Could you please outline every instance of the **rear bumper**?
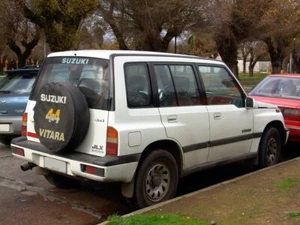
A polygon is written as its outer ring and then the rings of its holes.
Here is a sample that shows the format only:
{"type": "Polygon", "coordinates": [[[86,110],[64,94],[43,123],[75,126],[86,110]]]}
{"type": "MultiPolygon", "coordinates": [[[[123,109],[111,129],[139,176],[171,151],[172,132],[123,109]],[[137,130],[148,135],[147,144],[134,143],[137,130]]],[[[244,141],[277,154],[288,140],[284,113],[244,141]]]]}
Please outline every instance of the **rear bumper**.
{"type": "Polygon", "coordinates": [[[64,154],[55,154],[41,144],[36,142],[28,141],[26,137],[19,137],[12,140],[11,144],[12,154],[17,157],[32,163],[42,168],[57,172],[71,176],[102,182],[130,182],[133,178],[140,156],[140,154],[129,155],[116,157],[112,156],[99,157],[78,152],[70,151],[64,154]],[[97,175],[86,172],[86,166],[96,167],[97,175]],[[24,149],[24,156],[20,155],[18,149],[24,149]]]}
{"type": "Polygon", "coordinates": [[[9,130],[0,130],[0,135],[5,135],[18,136],[22,135],[21,134],[22,116],[0,116],[0,124],[8,124],[9,126],[9,130]]]}

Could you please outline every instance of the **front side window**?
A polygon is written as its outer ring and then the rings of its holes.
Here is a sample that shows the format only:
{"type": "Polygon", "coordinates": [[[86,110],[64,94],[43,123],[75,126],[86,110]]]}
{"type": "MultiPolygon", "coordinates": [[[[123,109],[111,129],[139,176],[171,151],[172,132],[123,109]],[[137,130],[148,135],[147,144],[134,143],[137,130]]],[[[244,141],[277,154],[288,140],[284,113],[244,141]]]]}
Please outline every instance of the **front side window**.
{"type": "Polygon", "coordinates": [[[210,66],[198,66],[199,72],[204,85],[208,105],[218,105],[233,104],[239,107],[244,107],[244,103],[243,92],[238,84],[225,68],[210,66]]]}
{"type": "Polygon", "coordinates": [[[73,84],[82,92],[85,97],[88,104],[89,108],[108,110],[109,108],[109,99],[112,99],[113,96],[109,96],[114,92],[111,91],[112,83],[112,79],[109,66],[109,61],[105,59],[92,58],[80,57],[50,57],[52,58],[47,58],[40,74],[34,91],[33,96],[36,96],[39,91],[45,84],[53,82],[69,82],[73,84]]]}

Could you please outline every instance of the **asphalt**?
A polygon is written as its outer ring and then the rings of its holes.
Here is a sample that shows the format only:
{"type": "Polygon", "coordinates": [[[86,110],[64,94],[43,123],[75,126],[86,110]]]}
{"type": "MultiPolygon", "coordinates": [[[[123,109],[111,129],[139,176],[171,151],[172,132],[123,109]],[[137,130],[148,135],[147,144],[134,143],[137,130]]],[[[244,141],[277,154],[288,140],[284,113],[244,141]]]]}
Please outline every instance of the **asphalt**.
{"type": "Polygon", "coordinates": [[[216,224],[229,225],[237,225],[241,224],[246,225],[266,224],[275,225],[300,225],[300,157],[287,161],[283,162],[271,167],[263,169],[205,188],[164,202],[156,205],[133,212],[124,216],[129,216],[139,214],[164,214],[175,213],[190,218],[195,218],[216,224]],[[285,182],[290,181],[291,186],[280,188],[277,185],[285,182]],[[292,218],[292,213],[295,213],[295,218],[292,218]]]}

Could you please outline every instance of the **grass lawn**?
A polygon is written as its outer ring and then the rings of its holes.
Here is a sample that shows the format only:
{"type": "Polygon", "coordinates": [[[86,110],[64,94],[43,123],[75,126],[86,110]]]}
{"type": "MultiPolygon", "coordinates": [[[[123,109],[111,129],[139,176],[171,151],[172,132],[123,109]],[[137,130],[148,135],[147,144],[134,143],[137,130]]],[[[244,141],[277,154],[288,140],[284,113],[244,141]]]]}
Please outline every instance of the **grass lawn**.
{"type": "Polygon", "coordinates": [[[240,83],[244,86],[254,86],[260,81],[268,75],[265,73],[256,73],[251,77],[247,74],[240,73],[239,75],[239,79],[240,83]]]}
{"type": "Polygon", "coordinates": [[[184,217],[180,215],[175,214],[153,215],[142,215],[136,214],[138,215],[126,216],[128,217],[113,216],[109,217],[108,220],[107,225],[210,225],[211,223],[205,221],[201,221],[197,219],[186,217],[184,217]]]}

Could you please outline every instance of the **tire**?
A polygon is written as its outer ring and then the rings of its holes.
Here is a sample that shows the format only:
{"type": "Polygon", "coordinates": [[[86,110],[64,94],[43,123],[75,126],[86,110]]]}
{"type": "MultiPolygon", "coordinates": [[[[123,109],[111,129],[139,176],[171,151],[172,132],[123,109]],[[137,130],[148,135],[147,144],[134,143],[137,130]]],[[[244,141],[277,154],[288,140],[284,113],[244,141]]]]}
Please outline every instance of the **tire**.
{"type": "Polygon", "coordinates": [[[75,188],[79,187],[79,186],[81,182],[78,180],[77,180],[64,176],[54,173],[50,172],[50,173],[44,176],[47,181],[51,184],[57,187],[57,188],[64,189],[68,189],[75,188]]]}
{"type": "Polygon", "coordinates": [[[88,105],[82,93],[71,83],[49,83],[44,86],[38,94],[34,111],[34,127],[41,143],[50,150],[56,153],[61,153],[76,147],[82,142],[88,130],[90,117],[88,105]]]}
{"type": "Polygon", "coordinates": [[[0,142],[5,145],[9,146],[11,142],[12,138],[10,137],[0,137],[0,142]]]}
{"type": "Polygon", "coordinates": [[[276,128],[272,127],[267,129],[264,133],[260,143],[259,152],[259,167],[261,168],[268,167],[274,165],[280,161],[281,157],[281,150],[282,146],[279,132],[276,128]]]}
{"type": "Polygon", "coordinates": [[[174,157],[168,152],[164,150],[157,150],[150,153],[141,163],[136,175],[134,196],[133,201],[131,201],[136,208],[142,208],[156,204],[172,198],[173,198],[176,192],[177,187],[178,183],[178,166],[174,157]]]}

